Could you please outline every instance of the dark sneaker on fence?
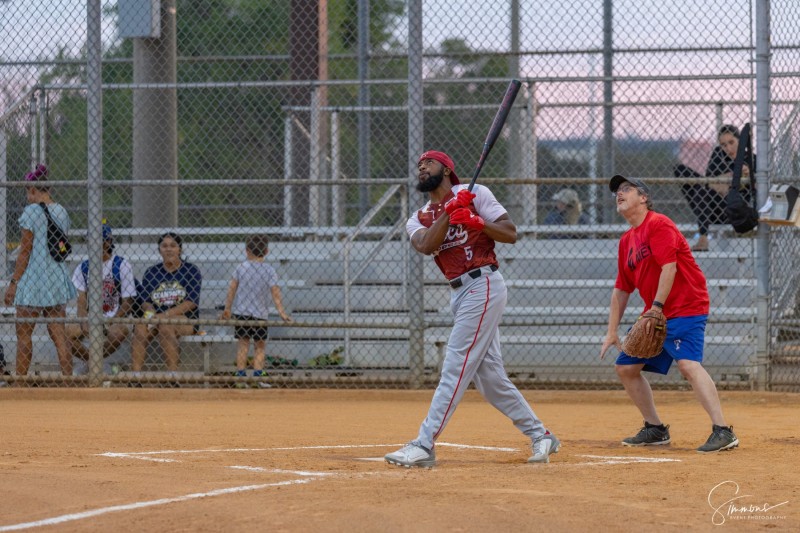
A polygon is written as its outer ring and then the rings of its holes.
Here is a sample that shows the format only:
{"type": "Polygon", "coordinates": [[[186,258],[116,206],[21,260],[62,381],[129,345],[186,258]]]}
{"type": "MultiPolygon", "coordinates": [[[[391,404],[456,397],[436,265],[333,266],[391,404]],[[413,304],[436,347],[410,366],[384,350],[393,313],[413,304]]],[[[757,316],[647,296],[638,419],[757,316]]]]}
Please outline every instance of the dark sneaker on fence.
{"type": "Polygon", "coordinates": [[[711,453],[728,450],[731,450],[739,445],[738,439],[734,433],[732,426],[725,426],[713,425],[711,434],[705,444],[696,449],[698,453],[711,453]]]}
{"type": "Polygon", "coordinates": [[[560,448],[561,444],[558,438],[548,431],[545,434],[533,441],[532,446],[533,455],[527,459],[527,463],[549,463],[550,459],[549,456],[558,452],[560,448]]]}
{"type": "Polygon", "coordinates": [[[625,439],[621,441],[622,445],[635,447],[642,446],[665,445],[670,443],[669,425],[653,425],[645,421],[644,425],[636,435],[625,439]]]}
{"type": "Polygon", "coordinates": [[[414,440],[395,452],[386,455],[385,459],[387,463],[408,468],[413,467],[432,467],[436,465],[435,453],[434,449],[429,451],[414,440]]]}

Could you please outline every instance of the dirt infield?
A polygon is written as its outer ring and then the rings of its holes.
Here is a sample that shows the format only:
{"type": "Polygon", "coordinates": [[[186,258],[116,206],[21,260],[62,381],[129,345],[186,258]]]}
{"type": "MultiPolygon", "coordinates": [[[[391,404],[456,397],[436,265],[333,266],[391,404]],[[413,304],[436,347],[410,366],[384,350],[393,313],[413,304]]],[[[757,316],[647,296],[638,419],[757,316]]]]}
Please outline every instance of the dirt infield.
{"type": "Polygon", "coordinates": [[[470,390],[437,445],[437,468],[405,470],[387,465],[379,458],[415,436],[433,391],[234,390],[99,390],[0,389],[0,531],[22,530],[73,531],[211,531],[263,530],[282,531],[567,531],[712,530],[800,529],[799,436],[797,429],[800,395],[734,392],[722,393],[723,406],[742,443],[734,452],[703,456],[693,451],[710,433],[710,424],[690,392],[655,392],[664,420],[671,425],[672,446],[638,449],[620,447],[619,440],[639,429],[640,417],[622,392],[523,392],[539,415],[564,444],[548,465],[528,465],[528,444],[510,422],[470,390]]]}

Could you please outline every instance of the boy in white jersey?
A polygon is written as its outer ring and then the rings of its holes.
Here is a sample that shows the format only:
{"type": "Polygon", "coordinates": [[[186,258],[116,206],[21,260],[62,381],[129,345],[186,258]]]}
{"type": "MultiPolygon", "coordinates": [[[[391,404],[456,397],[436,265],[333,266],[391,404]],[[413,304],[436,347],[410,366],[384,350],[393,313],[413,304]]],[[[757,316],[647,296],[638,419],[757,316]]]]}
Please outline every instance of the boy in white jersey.
{"type": "MultiPolygon", "coordinates": [[[[128,260],[114,254],[114,245],[112,229],[107,223],[102,225],[103,250],[103,284],[102,305],[104,317],[118,318],[127,316],[131,310],[133,300],[137,293],[132,265],[128,260]]],[[[67,324],[66,329],[67,336],[70,341],[73,356],[82,362],[74,366],[74,374],[84,374],[88,372],[89,351],[82,341],[88,337],[88,321],[77,324],[67,324]]],[[[77,291],[77,317],[88,317],[87,291],[89,263],[87,259],[77,266],[73,272],[72,281],[77,291]]],[[[106,358],[113,354],[128,337],[130,329],[124,324],[111,324],[103,328],[105,337],[103,357],[106,358]]]]}
{"type": "MultiPolygon", "coordinates": [[[[229,287],[222,319],[251,320],[267,320],[269,313],[269,295],[283,321],[290,322],[291,318],[284,310],[277,274],[272,266],[263,261],[268,252],[268,239],[266,235],[253,235],[246,242],[246,261],[240,264],[235,271],[229,287]]],[[[234,327],[234,335],[238,339],[237,354],[237,376],[246,376],[247,357],[251,339],[254,347],[253,377],[263,376],[268,330],[266,326],[238,326],[234,327]]],[[[268,383],[260,383],[261,387],[268,387],[268,383]]]]}

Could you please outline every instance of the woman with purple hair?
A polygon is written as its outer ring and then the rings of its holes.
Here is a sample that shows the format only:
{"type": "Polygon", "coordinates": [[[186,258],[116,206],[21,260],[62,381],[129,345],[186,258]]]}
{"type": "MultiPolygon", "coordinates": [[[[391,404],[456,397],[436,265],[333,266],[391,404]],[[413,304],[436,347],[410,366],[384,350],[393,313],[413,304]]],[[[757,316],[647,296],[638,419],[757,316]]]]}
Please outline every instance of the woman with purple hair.
{"type": "MultiPolygon", "coordinates": [[[[47,168],[39,163],[34,171],[27,174],[24,180],[30,184],[26,188],[27,205],[19,219],[21,238],[16,265],[5,294],[5,305],[15,305],[17,318],[66,318],[66,303],[77,296],[64,263],[56,262],[50,255],[47,242],[48,232],[48,223],[45,209],[47,209],[55,222],[65,233],[69,231],[70,221],[67,210],[52,199],[47,181],[47,168]]],[[[16,327],[17,340],[16,361],[16,372],[18,376],[27,375],[32,357],[32,335],[36,324],[32,322],[17,322],[16,327]]],[[[55,346],[63,375],[72,375],[72,357],[63,321],[47,323],[48,332],[55,346]]]]}

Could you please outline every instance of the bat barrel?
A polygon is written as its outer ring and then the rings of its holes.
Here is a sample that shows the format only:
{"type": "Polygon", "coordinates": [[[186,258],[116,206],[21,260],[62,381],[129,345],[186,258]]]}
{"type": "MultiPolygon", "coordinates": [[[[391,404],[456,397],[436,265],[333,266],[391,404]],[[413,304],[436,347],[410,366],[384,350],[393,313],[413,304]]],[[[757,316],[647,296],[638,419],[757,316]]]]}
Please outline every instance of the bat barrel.
{"type": "Polygon", "coordinates": [[[514,79],[509,83],[500,106],[491,125],[484,144],[481,156],[478,162],[473,176],[467,190],[472,190],[481,171],[487,157],[500,134],[515,99],[521,87],[521,81],[514,79]]]}

